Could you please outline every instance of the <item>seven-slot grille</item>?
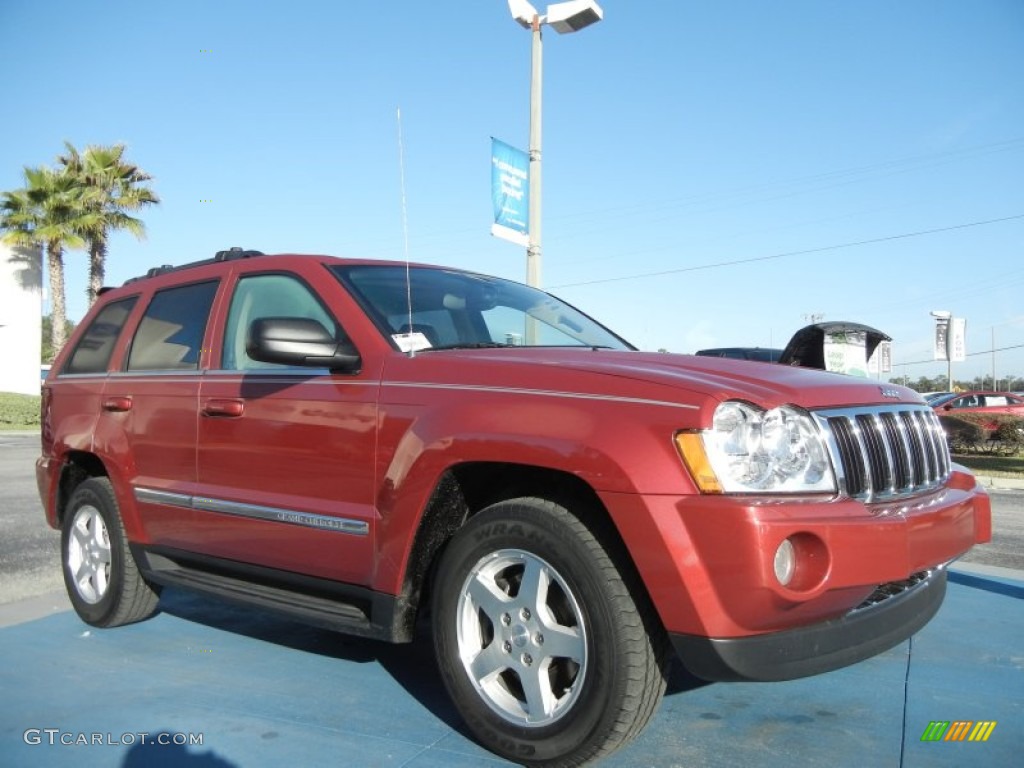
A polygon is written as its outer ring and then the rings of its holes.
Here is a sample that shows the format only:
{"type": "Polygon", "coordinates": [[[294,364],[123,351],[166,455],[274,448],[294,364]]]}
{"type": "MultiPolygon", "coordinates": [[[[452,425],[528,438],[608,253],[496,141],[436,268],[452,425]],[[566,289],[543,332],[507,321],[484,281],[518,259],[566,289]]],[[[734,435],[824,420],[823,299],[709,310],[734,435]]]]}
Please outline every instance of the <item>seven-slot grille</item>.
{"type": "Polygon", "coordinates": [[[944,431],[934,411],[926,406],[899,405],[841,409],[816,412],[816,416],[829,438],[829,449],[839,477],[841,491],[851,497],[867,501],[887,500],[907,496],[941,486],[950,474],[950,459],[944,431]]]}

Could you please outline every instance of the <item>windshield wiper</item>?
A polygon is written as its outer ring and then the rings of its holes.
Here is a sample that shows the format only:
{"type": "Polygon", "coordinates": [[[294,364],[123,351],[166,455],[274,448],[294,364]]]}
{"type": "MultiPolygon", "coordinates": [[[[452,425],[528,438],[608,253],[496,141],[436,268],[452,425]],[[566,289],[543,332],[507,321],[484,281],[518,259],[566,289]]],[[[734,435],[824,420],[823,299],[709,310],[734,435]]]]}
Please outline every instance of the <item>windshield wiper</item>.
{"type": "Polygon", "coordinates": [[[502,348],[516,346],[521,346],[498,342],[468,342],[464,343],[458,343],[426,348],[422,351],[431,350],[467,349],[502,348]]]}

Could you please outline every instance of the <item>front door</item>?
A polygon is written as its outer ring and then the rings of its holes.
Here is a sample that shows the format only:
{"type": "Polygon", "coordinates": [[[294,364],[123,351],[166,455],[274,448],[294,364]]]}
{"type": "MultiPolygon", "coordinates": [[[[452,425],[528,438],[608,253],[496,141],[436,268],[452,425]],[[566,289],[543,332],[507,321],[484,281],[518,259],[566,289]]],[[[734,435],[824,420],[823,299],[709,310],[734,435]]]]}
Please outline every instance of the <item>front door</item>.
{"type": "Polygon", "coordinates": [[[378,381],[367,374],[332,374],[326,369],[294,368],[255,361],[246,353],[246,334],[253,320],[268,317],[313,318],[341,339],[345,331],[313,288],[296,273],[242,272],[233,289],[222,334],[219,369],[215,364],[204,376],[199,399],[198,487],[193,504],[200,518],[190,548],[210,555],[350,583],[367,584],[372,576],[373,472],[378,381]]]}

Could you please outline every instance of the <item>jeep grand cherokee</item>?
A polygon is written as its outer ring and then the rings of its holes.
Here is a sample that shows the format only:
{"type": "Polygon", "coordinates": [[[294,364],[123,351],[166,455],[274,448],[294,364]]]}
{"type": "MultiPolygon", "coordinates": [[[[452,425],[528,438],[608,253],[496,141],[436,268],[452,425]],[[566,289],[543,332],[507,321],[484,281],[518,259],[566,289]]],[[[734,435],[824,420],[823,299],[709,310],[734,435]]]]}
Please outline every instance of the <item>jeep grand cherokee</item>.
{"type": "Polygon", "coordinates": [[[531,765],[579,765],[611,752],[640,733],[665,691],[665,665],[674,651],[691,672],[709,680],[782,680],[836,669],[888,649],[920,629],[940,608],[948,563],[991,535],[989,499],[968,472],[952,462],[934,411],[909,389],[810,370],[726,359],[643,353],[562,300],[510,281],[439,267],[231,250],[201,263],[162,268],[103,293],[51,369],[43,391],[43,433],[37,480],[50,526],[61,529],[64,578],[75,610],[88,624],[111,628],[152,615],[163,584],[197,589],[342,631],[398,643],[412,641],[419,616],[429,617],[438,664],[452,700],[479,741],[500,755],[531,765]]]}

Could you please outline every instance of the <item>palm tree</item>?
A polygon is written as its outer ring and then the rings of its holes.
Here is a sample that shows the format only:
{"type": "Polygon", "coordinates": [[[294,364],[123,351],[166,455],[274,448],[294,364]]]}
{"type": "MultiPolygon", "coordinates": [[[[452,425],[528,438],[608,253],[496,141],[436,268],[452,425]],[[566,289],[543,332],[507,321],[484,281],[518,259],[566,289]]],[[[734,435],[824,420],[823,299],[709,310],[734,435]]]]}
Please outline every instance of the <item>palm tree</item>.
{"type": "Polygon", "coordinates": [[[159,202],[158,196],[143,183],[153,180],[151,176],[138,167],[124,160],[125,145],[101,146],[88,146],[81,154],[72,144],[65,142],[67,153],[56,158],[68,173],[83,187],[83,200],[87,214],[85,218],[83,231],[89,254],[89,281],[87,291],[89,306],[93,304],[103,284],[108,240],[110,231],[126,230],[141,240],[145,235],[145,224],[128,213],[159,202]]]}
{"type": "Polygon", "coordinates": [[[66,316],[63,253],[65,248],[79,248],[84,246],[83,233],[88,222],[85,213],[82,188],[71,175],[42,166],[35,168],[25,168],[26,188],[3,193],[0,199],[0,228],[3,240],[13,246],[36,247],[45,249],[52,309],[51,342],[55,354],[59,352],[66,341],[66,316]]]}

